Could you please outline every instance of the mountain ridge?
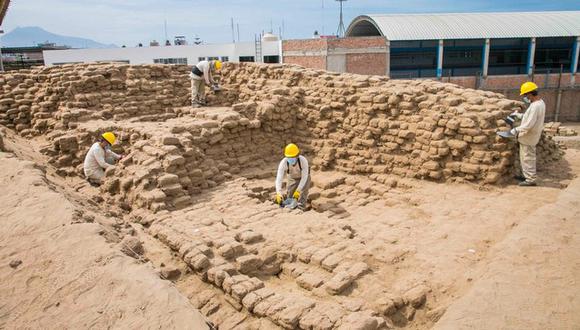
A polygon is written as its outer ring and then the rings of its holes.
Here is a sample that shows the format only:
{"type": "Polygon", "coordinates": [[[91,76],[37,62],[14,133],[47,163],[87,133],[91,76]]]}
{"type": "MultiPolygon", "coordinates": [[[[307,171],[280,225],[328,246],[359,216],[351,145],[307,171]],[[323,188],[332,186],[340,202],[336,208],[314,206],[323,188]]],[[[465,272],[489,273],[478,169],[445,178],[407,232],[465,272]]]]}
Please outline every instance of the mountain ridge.
{"type": "Polygon", "coordinates": [[[61,35],[49,32],[38,26],[30,26],[26,27],[17,27],[11,31],[2,36],[2,47],[24,47],[37,46],[38,44],[47,42],[56,44],[59,46],[69,46],[73,48],[117,48],[118,46],[111,44],[104,44],[91,39],[78,37],[61,35]]]}

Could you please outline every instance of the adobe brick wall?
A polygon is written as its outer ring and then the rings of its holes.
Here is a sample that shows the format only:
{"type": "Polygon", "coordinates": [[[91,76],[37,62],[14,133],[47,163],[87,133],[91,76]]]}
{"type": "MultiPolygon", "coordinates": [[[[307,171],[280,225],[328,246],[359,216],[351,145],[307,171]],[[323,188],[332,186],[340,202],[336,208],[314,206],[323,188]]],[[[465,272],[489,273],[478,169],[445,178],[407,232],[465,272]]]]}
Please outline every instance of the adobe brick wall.
{"type": "Polygon", "coordinates": [[[346,54],[346,60],[347,72],[350,73],[362,74],[371,75],[384,75],[386,70],[387,58],[385,54],[375,53],[377,54],[346,54]]]}

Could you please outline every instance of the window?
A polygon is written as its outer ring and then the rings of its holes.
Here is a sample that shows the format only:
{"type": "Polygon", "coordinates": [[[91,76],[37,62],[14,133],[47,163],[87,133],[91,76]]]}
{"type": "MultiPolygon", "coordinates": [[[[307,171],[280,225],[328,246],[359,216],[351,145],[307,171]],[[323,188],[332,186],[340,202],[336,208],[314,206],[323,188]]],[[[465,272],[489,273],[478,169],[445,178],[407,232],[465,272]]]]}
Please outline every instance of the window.
{"type": "Polygon", "coordinates": [[[200,62],[206,60],[206,57],[198,57],[198,61],[200,62]]]}
{"type": "Polygon", "coordinates": [[[279,56],[277,55],[273,56],[265,56],[263,57],[264,61],[264,63],[279,63],[279,56]]]}
{"type": "Polygon", "coordinates": [[[208,57],[208,59],[209,61],[214,60],[219,60],[219,57],[208,57]]]}
{"type": "Polygon", "coordinates": [[[239,58],[239,62],[255,62],[254,56],[240,56],[239,58]]]}
{"type": "Polygon", "coordinates": [[[163,58],[159,59],[154,59],[154,63],[159,64],[187,64],[187,58],[163,58]]]}
{"type": "Polygon", "coordinates": [[[481,39],[476,39],[472,40],[444,40],[443,59],[443,76],[472,76],[482,72],[483,58],[483,51],[485,40],[481,39]]]}
{"type": "Polygon", "coordinates": [[[222,62],[228,62],[229,61],[229,57],[227,56],[222,56],[221,59],[222,62]]]}
{"type": "Polygon", "coordinates": [[[570,72],[573,46],[575,37],[556,37],[554,38],[536,38],[535,67],[536,72],[559,72],[561,64],[563,66],[563,72],[570,72]]]}
{"type": "Polygon", "coordinates": [[[60,65],[75,64],[80,64],[84,62],[56,62],[52,64],[55,65],[60,65]]]}
{"type": "Polygon", "coordinates": [[[96,63],[117,63],[130,64],[130,61],[128,60],[105,60],[103,61],[96,61],[96,63]]]}
{"type": "Polygon", "coordinates": [[[393,78],[407,78],[430,77],[436,76],[437,56],[438,41],[428,40],[420,40],[416,41],[395,41],[391,42],[390,61],[390,76],[393,78]]]}
{"type": "Polygon", "coordinates": [[[526,74],[528,47],[529,39],[517,38],[519,39],[491,39],[490,44],[489,63],[488,74],[493,75],[526,74]]]}

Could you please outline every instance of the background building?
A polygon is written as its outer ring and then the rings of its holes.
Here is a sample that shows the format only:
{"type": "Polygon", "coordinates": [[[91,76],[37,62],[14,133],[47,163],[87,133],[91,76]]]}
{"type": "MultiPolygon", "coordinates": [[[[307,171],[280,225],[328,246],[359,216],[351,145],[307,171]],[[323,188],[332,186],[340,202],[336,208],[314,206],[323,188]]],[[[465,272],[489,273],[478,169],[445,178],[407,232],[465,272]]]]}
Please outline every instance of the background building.
{"type": "Polygon", "coordinates": [[[576,72],[578,64],[578,45],[580,38],[580,11],[563,12],[493,13],[427,14],[385,15],[366,15],[355,18],[347,30],[347,37],[378,36],[384,37],[389,48],[390,60],[389,67],[385,70],[394,78],[436,77],[455,76],[475,76],[526,74],[530,75],[534,72],[559,72],[560,68],[565,72],[576,72]]]}
{"type": "Polygon", "coordinates": [[[538,84],[548,105],[547,120],[580,121],[580,90],[577,85],[580,44],[580,11],[554,12],[419,14],[365,15],[355,18],[348,27],[346,37],[334,42],[309,39],[283,41],[284,63],[293,63],[315,68],[341,72],[384,75],[394,78],[418,79],[426,78],[455,83],[468,88],[485,89],[500,92],[513,99],[519,99],[519,86],[530,79],[538,84]]]}
{"type": "Polygon", "coordinates": [[[132,64],[186,64],[193,65],[202,60],[211,60],[218,59],[223,61],[240,62],[280,63],[282,56],[279,38],[270,38],[259,42],[244,42],[225,44],[213,44],[187,45],[122,48],[54,50],[44,51],[44,61],[47,66],[71,63],[106,62],[120,62],[132,64]]]}
{"type": "Polygon", "coordinates": [[[50,43],[45,43],[30,47],[10,47],[2,48],[2,54],[1,52],[3,66],[5,70],[12,70],[25,69],[34,66],[44,66],[43,51],[48,50],[62,50],[70,48],[66,46],[60,46],[50,43]]]}

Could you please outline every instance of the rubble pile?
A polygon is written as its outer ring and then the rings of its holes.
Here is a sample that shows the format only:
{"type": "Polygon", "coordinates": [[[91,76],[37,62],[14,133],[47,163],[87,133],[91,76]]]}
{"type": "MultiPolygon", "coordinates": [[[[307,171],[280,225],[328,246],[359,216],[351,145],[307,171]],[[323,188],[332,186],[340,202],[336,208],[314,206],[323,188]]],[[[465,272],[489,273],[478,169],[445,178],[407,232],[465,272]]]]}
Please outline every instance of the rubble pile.
{"type": "Polygon", "coordinates": [[[549,122],[544,125],[545,133],[551,136],[577,136],[578,132],[574,129],[569,127],[562,126],[562,123],[558,122],[549,122]]]}

